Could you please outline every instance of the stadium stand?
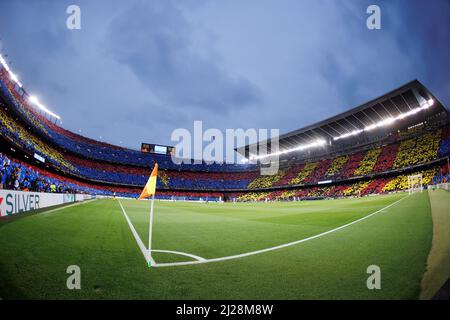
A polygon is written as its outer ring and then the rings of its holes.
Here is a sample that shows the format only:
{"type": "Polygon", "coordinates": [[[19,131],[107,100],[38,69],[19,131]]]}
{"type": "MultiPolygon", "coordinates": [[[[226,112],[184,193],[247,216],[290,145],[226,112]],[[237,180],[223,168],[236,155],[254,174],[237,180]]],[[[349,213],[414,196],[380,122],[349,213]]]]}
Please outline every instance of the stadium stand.
{"type": "MultiPolygon", "coordinates": [[[[388,182],[386,184],[383,188],[382,191],[386,192],[393,191],[404,190],[408,189],[408,175],[399,175],[388,182]]],[[[436,173],[436,169],[430,169],[425,171],[417,172],[418,173],[422,174],[423,180],[423,185],[427,185],[431,182],[434,177],[436,173]]]]}
{"type": "Polygon", "coordinates": [[[273,175],[263,175],[256,177],[253,181],[248,184],[248,189],[254,189],[269,188],[273,186],[278,182],[279,182],[282,177],[285,173],[283,170],[279,170],[277,174],[273,175]]]}
{"type": "Polygon", "coordinates": [[[442,136],[441,141],[439,146],[438,157],[444,157],[449,155],[450,153],[450,125],[447,125],[442,131],[442,136]]]}
{"type": "Polygon", "coordinates": [[[7,72],[0,67],[0,128],[2,144],[1,165],[1,187],[22,190],[53,192],[86,193],[110,196],[114,194],[129,197],[136,197],[147,180],[152,167],[158,162],[160,168],[157,185],[159,198],[169,200],[228,199],[238,201],[292,200],[363,196],[377,193],[394,192],[407,189],[407,175],[422,172],[425,184],[449,180],[448,158],[450,154],[450,128],[447,110],[436,101],[435,111],[417,116],[409,122],[380,132],[339,140],[334,137],[345,125],[344,121],[359,121],[352,124],[352,128],[364,123],[372,123],[376,114],[410,110],[419,91],[429,97],[430,93],[418,82],[412,82],[374,101],[322,122],[281,137],[280,146],[285,142],[292,146],[294,138],[302,141],[320,132],[329,134],[330,143],[325,148],[300,155],[287,156],[276,175],[260,175],[258,164],[175,164],[168,155],[144,153],[84,137],[63,128],[32,107],[28,102],[26,92],[9,79],[7,72]],[[383,109],[378,107],[380,99],[387,99],[396,95],[404,96],[410,104],[402,106],[383,103],[383,109]],[[44,159],[43,163],[35,161],[36,155],[44,159]]]}
{"type": "Polygon", "coordinates": [[[17,146],[26,150],[33,154],[36,153],[45,157],[54,164],[60,167],[72,171],[76,169],[62,156],[60,152],[49,146],[32,134],[7,114],[5,109],[0,108],[0,122],[1,126],[0,131],[3,137],[7,138],[17,146]]]}
{"type": "Polygon", "coordinates": [[[277,182],[272,185],[277,186],[284,186],[290,184],[291,181],[297,176],[300,171],[302,171],[305,166],[305,164],[301,163],[300,164],[296,163],[294,163],[287,168],[285,173],[278,182],[277,182]]]}
{"type": "Polygon", "coordinates": [[[337,179],[341,180],[349,178],[355,175],[355,172],[360,166],[364,156],[364,152],[360,152],[350,155],[348,158],[348,160],[343,167],[342,170],[339,171],[337,175],[337,179]]]}
{"type": "MultiPolygon", "coordinates": [[[[178,164],[173,163],[170,156],[161,154],[151,153],[142,153],[136,150],[128,149],[87,138],[67,130],[53,123],[35,111],[33,109],[23,96],[17,94],[17,87],[9,78],[8,73],[1,69],[0,72],[0,90],[5,102],[10,108],[10,110],[21,116],[25,123],[26,127],[42,136],[44,140],[63,150],[68,151],[84,158],[121,164],[148,167],[152,167],[157,162],[161,169],[206,171],[211,172],[236,172],[256,170],[256,166],[252,164],[209,164],[205,163],[197,164],[186,163],[178,164]]],[[[193,162],[189,159],[184,159],[190,162],[193,162]]]]}
{"type": "Polygon", "coordinates": [[[383,147],[373,168],[373,172],[382,172],[391,169],[396,158],[399,146],[397,143],[394,143],[383,147]]]}

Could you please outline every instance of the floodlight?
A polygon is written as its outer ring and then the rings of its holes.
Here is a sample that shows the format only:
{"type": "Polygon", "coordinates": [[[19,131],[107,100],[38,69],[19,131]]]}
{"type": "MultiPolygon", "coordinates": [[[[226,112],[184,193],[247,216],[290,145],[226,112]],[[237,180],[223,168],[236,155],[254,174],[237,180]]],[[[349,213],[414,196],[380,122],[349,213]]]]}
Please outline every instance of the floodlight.
{"type": "Polygon", "coordinates": [[[55,118],[59,120],[62,118],[48,109],[43,105],[41,104],[36,96],[29,96],[28,101],[29,99],[29,102],[35,105],[40,109],[49,114],[55,118]]]}

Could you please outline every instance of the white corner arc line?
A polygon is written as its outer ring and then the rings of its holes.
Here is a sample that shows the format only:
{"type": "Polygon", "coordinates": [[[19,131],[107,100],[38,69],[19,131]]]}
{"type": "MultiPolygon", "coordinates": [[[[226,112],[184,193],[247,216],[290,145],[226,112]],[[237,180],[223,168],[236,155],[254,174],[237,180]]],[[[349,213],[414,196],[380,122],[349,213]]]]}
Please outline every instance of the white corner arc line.
{"type": "MultiPolygon", "coordinates": [[[[119,204],[121,208],[125,218],[128,224],[137,243],[143,255],[146,262],[149,263],[148,256],[148,250],[145,246],[140,238],[131,222],[122,205],[120,200],[118,200],[119,204]]],[[[156,263],[150,255],[150,265],[152,266],[156,265],[156,263]]]]}
{"type": "Polygon", "coordinates": [[[163,267],[182,266],[215,262],[237,259],[258,254],[276,250],[284,248],[308,241],[318,238],[337,231],[345,228],[351,225],[355,224],[379,213],[395,205],[406,198],[407,198],[411,195],[408,195],[376,211],[356,220],[333,229],[324,232],[310,237],[276,246],[254,251],[241,254],[209,259],[204,259],[204,261],[188,261],[184,262],[162,263],[156,263],[153,267],[163,267]]]}
{"type": "Polygon", "coordinates": [[[151,251],[153,252],[168,253],[190,257],[198,261],[206,261],[206,259],[199,256],[187,253],[177,251],[167,250],[160,250],[152,249],[151,251]]]}

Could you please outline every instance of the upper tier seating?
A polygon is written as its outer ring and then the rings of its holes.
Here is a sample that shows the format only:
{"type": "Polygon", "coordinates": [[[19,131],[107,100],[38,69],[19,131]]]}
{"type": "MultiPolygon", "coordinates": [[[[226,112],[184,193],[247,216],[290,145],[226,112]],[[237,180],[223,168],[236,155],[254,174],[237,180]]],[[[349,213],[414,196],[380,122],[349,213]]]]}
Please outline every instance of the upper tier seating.
{"type": "MultiPolygon", "coordinates": [[[[315,185],[320,181],[329,180],[333,181],[368,175],[425,163],[450,154],[450,125],[440,129],[424,133],[427,128],[418,127],[384,141],[385,146],[338,156],[313,162],[301,163],[293,162],[281,168],[277,174],[272,176],[261,176],[256,166],[230,165],[175,165],[167,155],[147,154],[93,140],[73,133],[58,126],[39,115],[17,91],[5,72],[0,67],[0,89],[2,106],[0,110],[0,126],[1,138],[32,155],[36,153],[44,157],[48,164],[78,178],[87,179],[96,183],[104,182],[135,190],[144,185],[156,161],[160,166],[157,188],[168,190],[211,190],[215,191],[280,187],[287,185],[299,185],[304,186],[315,185]],[[398,143],[399,138],[406,139],[398,143]]],[[[268,194],[268,199],[288,198],[301,196],[308,197],[321,197],[333,194],[345,196],[367,194],[367,189],[376,192],[386,192],[399,189],[404,186],[402,178],[396,182],[374,179],[366,184],[354,185],[348,188],[343,185],[338,186],[305,188],[295,191],[278,190],[268,194]]]]}
{"type": "MultiPolygon", "coordinates": [[[[223,173],[213,172],[170,171],[162,169],[158,173],[159,178],[157,184],[160,188],[181,189],[246,189],[250,182],[258,176],[259,171],[253,171],[237,173],[233,172],[225,172],[223,173]]],[[[145,184],[151,171],[150,168],[137,167],[112,164],[84,159],[69,155],[65,156],[77,169],[83,176],[94,180],[141,186],[145,184]]]]}
{"type": "Polygon", "coordinates": [[[332,162],[332,160],[330,159],[327,159],[320,161],[313,171],[304,179],[305,183],[310,184],[314,184],[320,181],[321,180],[326,180],[325,174],[332,162]]]}
{"type": "Polygon", "coordinates": [[[296,177],[298,176],[299,172],[300,172],[304,169],[305,165],[305,164],[301,163],[303,164],[293,164],[287,169],[285,174],[283,176],[278,182],[274,183],[274,186],[280,186],[292,184],[290,182],[296,177]]]}
{"type": "Polygon", "coordinates": [[[344,166],[348,163],[349,159],[349,156],[345,155],[346,156],[341,156],[334,158],[329,168],[327,169],[326,174],[327,177],[333,177],[335,176],[342,171],[344,166]]]}
{"type": "Polygon", "coordinates": [[[341,170],[339,172],[338,170],[337,179],[341,180],[349,178],[355,175],[355,171],[360,167],[361,163],[362,162],[365,155],[364,153],[360,152],[361,153],[356,153],[349,156],[348,160],[341,170]]]}
{"type": "Polygon", "coordinates": [[[256,166],[252,164],[208,164],[204,163],[200,164],[175,164],[169,155],[156,154],[152,153],[145,153],[112,145],[87,138],[64,129],[49,121],[32,110],[27,103],[15,90],[15,85],[4,70],[0,71],[0,90],[7,101],[9,106],[22,115],[28,126],[43,135],[48,141],[65,150],[68,150],[78,155],[92,159],[123,164],[151,167],[157,162],[162,169],[203,171],[216,172],[238,172],[256,170],[256,166]]]}
{"type": "Polygon", "coordinates": [[[441,130],[436,130],[436,131],[422,135],[416,138],[409,139],[401,142],[393,166],[394,169],[406,167],[428,162],[432,160],[437,158],[438,154],[439,143],[441,136],[441,130]]]}
{"type": "MultiPolygon", "coordinates": [[[[257,191],[241,194],[237,196],[237,201],[260,201],[271,200],[318,199],[332,197],[358,197],[373,194],[404,190],[408,188],[407,179],[407,174],[389,178],[378,178],[371,180],[367,180],[354,183],[350,183],[339,185],[325,186],[303,187],[302,189],[286,190],[278,190],[270,192],[266,191],[265,192],[257,191]]],[[[423,171],[415,172],[411,174],[423,173],[423,184],[426,185],[436,177],[436,168],[423,171]]],[[[447,174],[443,179],[449,179],[447,174]]]]}
{"type": "Polygon", "coordinates": [[[59,151],[51,147],[35,136],[23,127],[19,123],[9,116],[5,110],[0,107],[0,128],[1,136],[9,139],[9,141],[18,147],[28,151],[32,154],[36,153],[48,159],[53,164],[69,171],[75,171],[75,167],[66,160],[59,151]]]}
{"type": "MultiPolygon", "coordinates": [[[[408,175],[410,174],[402,174],[391,180],[387,183],[385,185],[382,190],[383,192],[387,192],[400,190],[404,190],[408,189],[408,175]]],[[[428,185],[432,180],[433,179],[437,172],[436,168],[432,168],[434,169],[431,169],[419,172],[420,173],[422,174],[422,182],[424,186],[428,185]]]]}

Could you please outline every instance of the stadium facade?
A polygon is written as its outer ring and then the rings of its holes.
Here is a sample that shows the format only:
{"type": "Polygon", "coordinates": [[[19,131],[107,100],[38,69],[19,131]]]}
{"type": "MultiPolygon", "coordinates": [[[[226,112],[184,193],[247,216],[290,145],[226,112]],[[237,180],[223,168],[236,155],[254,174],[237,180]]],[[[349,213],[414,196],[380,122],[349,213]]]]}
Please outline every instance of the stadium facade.
{"type": "MultiPolygon", "coordinates": [[[[421,173],[424,185],[449,181],[450,130],[448,111],[431,92],[416,79],[378,98],[326,120],[280,136],[279,145],[280,169],[277,174],[269,176],[260,175],[259,164],[174,164],[169,155],[144,153],[94,140],[64,129],[30,104],[28,94],[5,67],[0,66],[1,188],[68,193],[86,193],[100,195],[118,195],[128,197],[137,197],[155,163],[159,163],[158,198],[169,199],[180,197],[193,200],[204,199],[215,200],[220,199],[242,201],[313,199],[359,196],[400,191],[408,188],[408,175],[421,173]],[[296,152],[297,147],[318,140],[326,142],[320,147],[296,152]]],[[[249,158],[257,158],[258,154],[250,154],[251,146],[243,146],[236,151],[249,158]]]]}

